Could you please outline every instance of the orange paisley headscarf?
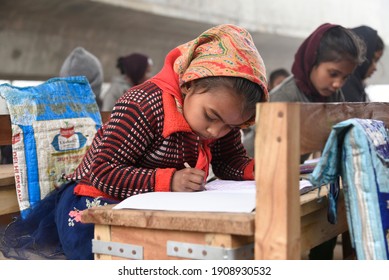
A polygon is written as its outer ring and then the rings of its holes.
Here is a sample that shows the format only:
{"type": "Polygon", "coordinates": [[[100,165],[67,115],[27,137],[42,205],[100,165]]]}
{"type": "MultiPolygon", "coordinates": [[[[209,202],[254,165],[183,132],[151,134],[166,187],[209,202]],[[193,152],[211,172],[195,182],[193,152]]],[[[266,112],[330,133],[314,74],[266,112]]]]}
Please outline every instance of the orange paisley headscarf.
{"type": "Polygon", "coordinates": [[[202,78],[214,76],[223,76],[240,77],[245,78],[259,85],[264,92],[263,101],[267,101],[268,97],[266,71],[264,63],[255,45],[251,36],[246,30],[241,27],[229,24],[214,27],[204,32],[197,38],[191,41],[181,45],[170,51],[166,58],[165,63],[161,71],[155,76],[151,80],[157,84],[160,88],[173,94],[182,106],[182,99],[180,87],[187,82],[202,78]]]}
{"type": "Polygon", "coordinates": [[[185,44],[177,46],[182,55],[177,58],[174,63],[174,71],[178,74],[180,86],[185,83],[197,79],[212,76],[223,76],[240,77],[245,78],[259,85],[264,90],[266,101],[268,97],[265,65],[256,47],[250,34],[244,29],[240,27],[232,25],[220,25],[204,32],[197,38],[185,44]]]}

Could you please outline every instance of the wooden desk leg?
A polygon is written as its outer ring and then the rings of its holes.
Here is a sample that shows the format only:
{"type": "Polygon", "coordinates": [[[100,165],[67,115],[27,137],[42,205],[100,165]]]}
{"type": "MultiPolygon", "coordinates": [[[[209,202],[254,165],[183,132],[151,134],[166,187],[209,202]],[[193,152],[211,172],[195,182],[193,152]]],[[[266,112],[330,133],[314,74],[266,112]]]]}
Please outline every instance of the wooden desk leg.
{"type": "MultiPolygon", "coordinates": [[[[105,225],[95,224],[94,237],[97,240],[110,242],[111,240],[111,230],[109,225],[105,225]]],[[[95,260],[112,260],[112,256],[110,255],[95,254],[95,260]]]]}
{"type": "Polygon", "coordinates": [[[300,211],[299,178],[300,136],[300,108],[298,103],[258,103],[257,108],[257,120],[255,146],[255,177],[257,188],[255,227],[255,259],[301,259],[301,243],[300,234],[301,230],[300,211]]]}

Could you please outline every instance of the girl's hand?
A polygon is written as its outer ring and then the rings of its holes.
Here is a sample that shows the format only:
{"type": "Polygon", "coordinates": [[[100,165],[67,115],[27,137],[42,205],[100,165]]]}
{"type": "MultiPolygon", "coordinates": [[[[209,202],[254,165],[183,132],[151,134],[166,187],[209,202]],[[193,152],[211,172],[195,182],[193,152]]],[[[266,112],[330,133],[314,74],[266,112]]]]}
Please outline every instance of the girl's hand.
{"type": "Polygon", "coordinates": [[[173,176],[171,186],[171,191],[176,192],[186,192],[203,191],[205,183],[204,182],[205,176],[205,172],[202,170],[194,168],[184,168],[184,169],[176,171],[173,176]]]}

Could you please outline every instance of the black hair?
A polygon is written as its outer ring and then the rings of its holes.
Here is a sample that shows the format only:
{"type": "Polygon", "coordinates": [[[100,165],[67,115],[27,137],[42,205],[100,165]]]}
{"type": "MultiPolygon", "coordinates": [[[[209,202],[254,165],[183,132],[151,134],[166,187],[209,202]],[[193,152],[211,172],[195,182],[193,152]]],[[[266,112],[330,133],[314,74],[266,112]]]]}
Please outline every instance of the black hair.
{"type": "Polygon", "coordinates": [[[287,70],[283,68],[279,68],[271,72],[269,78],[269,86],[273,87],[273,84],[276,79],[281,76],[286,77],[288,77],[290,74],[287,70]]]}
{"type": "Polygon", "coordinates": [[[213,76],[199,79],[192,81],[193,86],[203,89],[205,92],[213,88],[224,87],[232,88],[236,94],[244,99],[244,105],[241,112],[253,112],[253,117],[249,120],[252,121],[255,116],[256,108],[256,104],[259,102],[264,102],[267,100],[264,91],[260,85],[249,80],[245,78],[238,77],[222,76],[213,76]]]}
{"type": "Polygon", "coordinates": [[[377,36],[377,42],[375,52],[382,51],[383,51],[385,46],[384,45],[382,38],[379,36],[377,36]]]}
{"type": "Polygon", "coordinates": [[[320,42],[320,45],[317,53],[315,65],[317,65],[323,62],[334,61],[340,61],[345,59],[350,61],[358,65],[362,64],[364,62],[366,53],[366,45],[355,33],[348,29],[341,26],[336,27],[332,28],[325,32],[320,42]]]}
{"type": "Polygon", "coordinates": [[[119,69],[120,73],[124,75],[125,73],[126,75],[124,64],[124,60],[125,58],[123,57],[119,57],[117,60],[116,67],[119,69]]]}

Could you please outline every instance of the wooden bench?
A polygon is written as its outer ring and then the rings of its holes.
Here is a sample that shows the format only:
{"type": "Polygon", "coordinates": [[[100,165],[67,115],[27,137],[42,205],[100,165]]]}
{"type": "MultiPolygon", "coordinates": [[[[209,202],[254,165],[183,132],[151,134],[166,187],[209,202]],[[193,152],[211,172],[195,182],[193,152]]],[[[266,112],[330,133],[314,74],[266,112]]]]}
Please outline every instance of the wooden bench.
{"type": "MultiPolygon", "coordinates": [[[[19,207],[16,195],[16,193],[13,164],[0,165],[0,215],[3,215],[17,212],[19,211],[19,207]]],[[[12,145],[12,138],[11,121],[9,115],[0,115],[0,124],[1,122],[0,131],[0,146],[8,145],[12,145]]],[[[109,118],[111,112],[101,112],[102,120],[104,124],[109,118]]]]}
{"type": "Polygon", "coordinates": [[[94,245],[95,259],[118,259],[122,258],[139,259],[216,258],[221,256],[230,257],[264,259],[300,259],[305,251],[348,230],[343,195],[339,197],[338,222],[334,226],[327,221],[327,200],[324,187],[319,201],[317,190],[301,196],[298,191],[299,177],[299,155],[322,150],[333,125],[341,121],[354,117],[378,119],[389,125],[389,103],[319,103],[315,104],[283,103],[258,103],[255,148],[257,188],[257,205],[255,213],[245,214],[126,210],[113,210],[111,206],[107,206],[85,210],[82,214],[82,222],[95,223],[95,236],[94,245]]]}

